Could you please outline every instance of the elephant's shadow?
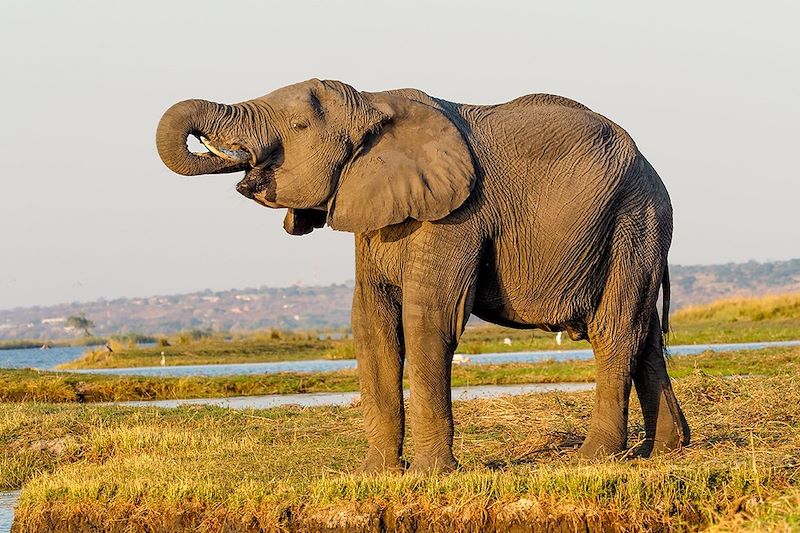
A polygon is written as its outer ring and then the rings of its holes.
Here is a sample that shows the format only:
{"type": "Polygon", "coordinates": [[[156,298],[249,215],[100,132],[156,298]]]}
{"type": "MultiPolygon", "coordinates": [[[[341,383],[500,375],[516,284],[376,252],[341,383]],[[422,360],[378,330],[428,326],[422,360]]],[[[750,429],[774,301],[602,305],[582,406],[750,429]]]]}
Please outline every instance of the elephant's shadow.
{"type": "Polygon", "coordinates": [[[491,457],[483,463],[484,467],[493,471],[501,471],[518,466],[529,464],[548,463],[558,459],[566,460],[575,453],[582,443],[585,436],[585,429],[576,428],[575,430],[559,430],[548,432],[543,443],[540,438],[534,445],[527,447],[522,444],[510,458],[506,456],[500,457],[491,457]]]}

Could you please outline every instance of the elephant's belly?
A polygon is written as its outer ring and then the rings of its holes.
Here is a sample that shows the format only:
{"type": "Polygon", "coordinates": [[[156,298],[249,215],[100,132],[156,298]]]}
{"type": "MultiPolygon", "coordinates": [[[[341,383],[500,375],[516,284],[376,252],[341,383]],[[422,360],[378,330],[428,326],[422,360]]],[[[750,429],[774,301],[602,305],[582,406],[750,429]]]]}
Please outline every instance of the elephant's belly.
{"type": "Polygon", "coordinates": [[[532,271],[533,265],[528,266],[518,260],[512,268],[500,261],[486,260],[479,274],[473,306],[473,314],[486,321],[509,327],[524,329],[541,329],[547,331],[567,331],[571,337],[578,339],[586,337],[586,317],[591,306],[591,287],[589,283],[566,284],[550,281],[553,276],[533,276],[532,271]]]}
{"type": "Polygon", "coordinates": [[[473,310],[473,314],[484,321],[503,326],[518,329],[542,329],[548,331],[560,331],[557,326],[542,323],[528,322],[520,321],[519,317],[513,313],[509,313],[504,309],[489,309],[476,306],[473,310]]]}
{"type": "Polygon", "coordinates": [[[519,329],[539,329],[551,332],[567,331],[572,340],[582,340],[588,338],[585,319],[580,317],[567,320],[553,319],[549,320],[539,311],[534,311],[532,305],[527,311],[521,313],[519,309],[510,306],[496,305],[488,305],[484,302],[476,301],[473,307],[473,314],[478,317],[488,322],[507,327],[519,329]]]}
{"type": "Polygon", "coordinates": [[[473,313],[484,320],[506,326],[520,328],[537,328],[549,330],[554,318],[547,315],[545,307],[535,300],[533,289],[525,286],[504,284],[500,278],[483,272],[479,279],[473,309],[473,313]]]}

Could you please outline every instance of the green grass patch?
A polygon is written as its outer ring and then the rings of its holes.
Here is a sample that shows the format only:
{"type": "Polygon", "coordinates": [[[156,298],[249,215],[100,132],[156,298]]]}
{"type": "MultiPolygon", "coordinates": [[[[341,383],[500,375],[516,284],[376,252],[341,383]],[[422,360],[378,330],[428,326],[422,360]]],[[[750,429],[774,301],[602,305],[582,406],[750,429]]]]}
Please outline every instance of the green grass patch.
{"type": "Polygon", "coordinates": [[[318,359],[349,359],[354,358],[351,340],[343,340],[319,339],[303,337],[274,339],[267,336],[257,336],[228,339],[221,336],[211,336],[176,344],[149,346],[127,345],[111,345],[112,351],[102,348],[88,351],[77,360],[60,365],[59,369],[100,368],[115,368],[149,366],[159,366],[163,357],[166,366],[284,361],[318,359]]]}
{"type": "MultiPolygon", "coordinates": [[[[694,432],[690,447],[662,458],[585,463],[576,459],[575,450],[587,430],[592,400],[590,393],[532,395],[455,403],[455,451],[463,469],[449,476],[359,476],[351,474],[366,451],[360,410],[353,408],[286,408],[238,411],[217,408],[141,409],[76,405],[14,404],[0,408],[0,487],[23,488],[15,525],[16,531],[257,531],[296,530],[369,531],[540,530],[590,530],[661,531],[703,529],[789,530],[797,521],[800,436],[800,380],[786,372],[771,377],[717,378],[699,371],[677,381],[675,387],[694,432]]],[[[632,401],[631,445],[642,435],[642,417],[632,401]]],[[[413,433],[406,448],[407,458],[414,457],[413,433]]]]}
{"type": "Polygon", "coordinates": [[[154,377],[99,375],[62,372],[48,372],[25,369],[0,369],[0,402],[94,402],[202,398],[319,392],[336,392],[358,390],[356,371],[347,371],[320,373],[287,373],[206,377],[195,376],[185,377],[154,377]]]}

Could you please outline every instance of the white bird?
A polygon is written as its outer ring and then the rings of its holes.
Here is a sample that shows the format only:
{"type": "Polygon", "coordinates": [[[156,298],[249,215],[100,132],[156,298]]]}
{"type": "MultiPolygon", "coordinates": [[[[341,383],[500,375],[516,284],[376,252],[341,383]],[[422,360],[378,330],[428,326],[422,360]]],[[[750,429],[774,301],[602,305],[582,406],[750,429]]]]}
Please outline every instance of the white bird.
{"type": "Polygon", "coordinates": [[[165,352],[162,351],[161,354],[161,360],[160,362],[161,366],[165,366],[166,362],[165,356],[165,352]]]}
{"type": "Polygon", "coordinates": [[[503,344],[507,346],[511,346],[512,344],[512,340],[509,338],[507,337],[503,339],[503,344]]]}
{"type": "Polygon", "coordinates": [[[559,331],[556,336],[555,339],[556,342],[558,346],[562,345],[562,336],[563,332],[559,331]]]}
{"type": "Polygon", "coordinates": [[[470,358],[462,354],[454,354],[453,358],[452,363],[458,365],[465,364],[470,362],[470,358]]]}

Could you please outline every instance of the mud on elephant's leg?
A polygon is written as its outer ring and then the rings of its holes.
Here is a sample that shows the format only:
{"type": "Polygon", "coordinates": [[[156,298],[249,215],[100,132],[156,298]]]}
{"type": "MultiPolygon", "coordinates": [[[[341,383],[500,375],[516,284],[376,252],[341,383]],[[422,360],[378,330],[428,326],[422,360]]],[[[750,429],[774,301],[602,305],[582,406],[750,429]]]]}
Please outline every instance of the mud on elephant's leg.
{"type": "Polygon", "coordinates": [[[650,320],[648,340],[643,349],[634,374],[634,384],[643,412],[645,427],[645,442],[635,450],[635,455],[647,457],[652,453],[659,453],[688,445],[690,438],[690,430],[672,389],[665,362],[661,332],[658,316],[654,309],[650,320]]]}
{"type": "Polygon", "coordinates": [[[353,329],[361,391],[361,398],[368,443],[367,456],[360,470],[364,473],[387,471],[403,471],[401,460],[404,432],[404,415],[402,374],[404,357],[401,336],[401,304],[399,291],[396,287],[382,286],[359,280],[355,287],[353,309],[353,329]]]}

